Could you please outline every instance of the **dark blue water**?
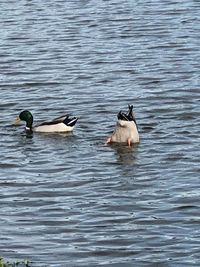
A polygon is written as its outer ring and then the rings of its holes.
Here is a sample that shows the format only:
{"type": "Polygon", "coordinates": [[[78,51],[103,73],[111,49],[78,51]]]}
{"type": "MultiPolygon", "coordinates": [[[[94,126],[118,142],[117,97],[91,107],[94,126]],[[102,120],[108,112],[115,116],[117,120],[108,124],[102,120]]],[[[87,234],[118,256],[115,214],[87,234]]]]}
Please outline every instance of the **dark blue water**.
{"type": "Polygon", "coordinates": [[[200,266],[199,190],[200,94],[199,90],[200,80],[200,5],[199,1],[176,0],[172,1],[153,0],[103,1],[24,0],[14,1],[9,0],[0,2],[0,115],[0,160],[0,255],[10,261],[29,259],[34,267],[95,266],[163,266],[200,266]],[[24,109],[30,109],[34,115],[35,123],[56,117],[68,112],[80,118],[72,135],[35,134],[28,137],[24,131],[24,125],[17,127],[12,125],[16,116],[24,109]],[[141,140],[140,144],[131,148],[124,146],[106,146],[105,141],[114,128],[118,111],[127,109],[127,104],[133,104],[141,140]]]}

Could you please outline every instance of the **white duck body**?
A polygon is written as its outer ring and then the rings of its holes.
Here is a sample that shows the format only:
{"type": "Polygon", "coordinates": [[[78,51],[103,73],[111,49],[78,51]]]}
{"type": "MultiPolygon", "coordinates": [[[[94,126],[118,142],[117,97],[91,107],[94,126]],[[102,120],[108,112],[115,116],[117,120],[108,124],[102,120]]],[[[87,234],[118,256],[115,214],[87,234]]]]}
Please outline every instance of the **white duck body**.
{"type": "Polygon", "coordinates": [[[137,128],[137,127],[134,121],[132,121],[118,120],[117,123],[116,127],[112,135],[111,136],[111,142],[124,143],[138,143],[139,141],[139,134],[137,128]]]}
{"type": "Polygon", "coordinates": [[[45,125],[41,125],[41,126],[39,125],[32,128],[33,132],[44,132],[48,133],[59,132],[57,133],[68,132],[73,131],[73,128],[75,127],[71,127],[67,126],[63,123],[58,123],[60,124],[48,125],[49,126],[45,125]]]}
{"type": "Polygon", "coordinates": [[[65,121],[68,117],[69,116],[65,116],[58,118],[53,120],[53,121],[48,122],[44,122],[41,124],[34,126],[32,129],[33,132],[54,133],[62,133],[69,132],[73,131],[75,124],[77,120],[77,118],[68,119],[68,120],[67,124],[62,121],[65,121]]]}
{"type": "Polygon", "coordinates": [[[134,143],[138,143],[139,141],[139,135],[136,120],[133,114],[133,107],[134,106],[130,105],[128,107],[128,112],[126,113],[120,111],[117,116],[118,120],[114,131],[112,135],[108,138],[106,143],[109,144],[116,142],[117,143],[127,143],[129,147],[130,145],[134,143]]]}

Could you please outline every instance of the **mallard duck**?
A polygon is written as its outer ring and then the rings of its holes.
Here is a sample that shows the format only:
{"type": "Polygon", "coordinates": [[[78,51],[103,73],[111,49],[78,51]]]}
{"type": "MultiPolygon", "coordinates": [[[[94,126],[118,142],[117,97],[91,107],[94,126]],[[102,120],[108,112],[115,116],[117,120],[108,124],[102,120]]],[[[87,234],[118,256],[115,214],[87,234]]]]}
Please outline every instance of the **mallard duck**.
{"type": "Polygon", "coordinates": [[[23,110],[16,119],[16,124],[17,124],[21,121],[25,121],[26,123],[26,129],[27,131],[52,133],[56,133],[70,132],[72,131],[78,119],[78,118],[75,117],[71,118],[67,114],[60,117],[54,119],[50,121],[46,121],[33,127],[33,116],[30,111],[26,110],[23,110]]]}
{"type": "Polygon", "coordinates": [[[127,143],[129,147],[130,145],[134,143],[138,143],[139,141],[139,136],[138,129],[137,125],[136,120],[133,114],[133,106],[129,104],[128,109],[129,109],[127,113],[125,113],[121,111],[117,114],[118,120],[115,129],[112,135],[108,138],[106,143],[108,144],[115,143],[127,143]]]}

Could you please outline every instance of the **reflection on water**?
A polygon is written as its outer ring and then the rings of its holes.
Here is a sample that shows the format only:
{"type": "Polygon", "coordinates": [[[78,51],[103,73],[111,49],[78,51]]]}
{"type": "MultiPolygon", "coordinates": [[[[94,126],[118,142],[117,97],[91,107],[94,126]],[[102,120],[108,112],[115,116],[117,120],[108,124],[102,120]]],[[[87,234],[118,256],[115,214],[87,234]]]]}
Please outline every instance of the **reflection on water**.
{"type": "Polygon", "coordinates": [[[200,116],[199,93],[199,75],[200,63],[199,36],[200,28],[199,17],[200,5],[198,1],[129,1],[72,1],[55,0],[43,1],[34,0],[28,1],[2,1],[0,17],[1,22],[0,33],[0,97],[1,101],[0,138],[1,153],[0,158],[0,226],[1,232],[0,255],[9,260],[30,259],[35,267],[92,266],[200,266],[199,257],[199,144],[200,140],[199,121],[200,116]],[[57,117],[61,114],[69,113],[80,118],[73,133],[61,134],[25,133],[23,124],[18,127],[11,125],[20,111],[30,109],[39,121],[57,117]],[[130,147],[119,145],[106,146],[105,141],[115,126],[117,113],[126,108],[128,104],[133,104],[141,139],[140,144],[130,147]]]}
{"type": "Polygon", "coordinates": [[[130,147],[124,144],[112,144],[111,146],[114,151],[115,151],[116,161],[117,164],[128,165],[134,165],[137,160],[137,155],[138,151],[137,148],[139,144],[134,144],[134,145],[130,147]]]}

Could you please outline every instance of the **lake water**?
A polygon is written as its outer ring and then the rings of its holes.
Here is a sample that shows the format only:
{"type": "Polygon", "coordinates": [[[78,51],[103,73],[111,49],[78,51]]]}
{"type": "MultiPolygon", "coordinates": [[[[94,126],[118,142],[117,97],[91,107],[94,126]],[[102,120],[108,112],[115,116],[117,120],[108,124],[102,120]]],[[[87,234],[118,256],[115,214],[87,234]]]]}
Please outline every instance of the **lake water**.
{"type": "Polygon", "coordinates": [[[0,256],[11,261],[29,259],[34,267],[97,266],[139,266],[143,267],[200,266],[200,192],[199,188],[200,124],[200,2],[196,0],[151,0],[104,1],[98,0],[52,0],[46,1],[36,0],[2,1],[0,5],[0,97],[1,101],[0,140],[1,153],[0,158],[0,256]],[[24,131],[24,125],[12,126],[15,118],[24,108],[32,111],[36,122],[56,117],[68,112],[80,118],[72,135],[35,134],[28,137],[24,131]],[[106,146],[105,141],[114,128],[118,111],[127,109],[127,104],[133,104],[141,140],[140,144],[131,148],[124,146],[106,146]]]}

